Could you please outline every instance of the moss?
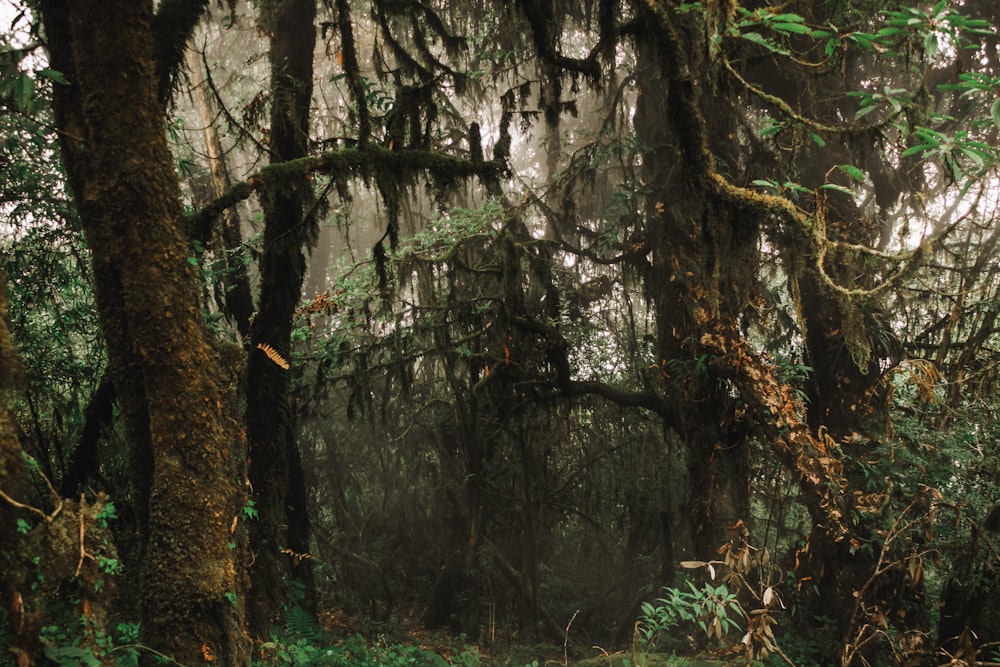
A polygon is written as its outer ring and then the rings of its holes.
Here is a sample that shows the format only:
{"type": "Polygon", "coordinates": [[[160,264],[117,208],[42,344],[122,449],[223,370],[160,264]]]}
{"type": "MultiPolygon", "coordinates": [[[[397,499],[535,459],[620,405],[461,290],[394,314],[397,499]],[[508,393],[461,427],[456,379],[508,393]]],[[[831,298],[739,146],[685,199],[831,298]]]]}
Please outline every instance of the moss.
{"type": "Polygon", "coordinates": [[[208,6],[208,0],[162,0],[153,21],[154,43],[154,56],[156,63],[159,95],[161,102],[165,103],[169,100],[172,88],[184,57],[185,48],[195,28],[199,23],[208,6]]]}
{"type": "Polygon", "coordinates": [[[0,390],[11,389],[20,386],[24,377],[24,371],[17,353],[13,346],[10,334],[7,310],[8,306],[5,277],[0,272],[0,390]]]}

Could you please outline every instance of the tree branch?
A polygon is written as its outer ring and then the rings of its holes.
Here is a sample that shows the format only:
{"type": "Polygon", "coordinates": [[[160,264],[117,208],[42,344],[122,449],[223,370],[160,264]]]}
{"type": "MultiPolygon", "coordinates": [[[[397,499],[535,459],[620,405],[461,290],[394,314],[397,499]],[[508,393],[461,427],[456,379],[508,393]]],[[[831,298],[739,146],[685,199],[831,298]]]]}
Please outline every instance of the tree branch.
{"type": "Polygon", "coordinates": [[[185,48],[195,29],[205,15],[209,0],[162,0],[154,17],[152,25],[154,40],[153,46],[159,99],[165,107],[170,100],[177,74],[184,60],[185,48]]]}
{"type": "Polygon", "coordinates": [[[193,238],[204,238],[217,216],[224,210],[250,197],[251,193],[273,186],[278,186],[293,175],[325,173],[349,173],[362,177],[373,175],[379,172],[391,172],[405,177],[425,172],[441,185],[475,176],[481,178],[495,177],[506,172],[508,166],[499,161],[475,162],[427,150],[410,150],[392,151],[379,146],[369,145],[364,147],[352,147],[266,166],[245,181],[234,184],[226,193],[204,208],[188,217],[188,226],[193,238]]]}

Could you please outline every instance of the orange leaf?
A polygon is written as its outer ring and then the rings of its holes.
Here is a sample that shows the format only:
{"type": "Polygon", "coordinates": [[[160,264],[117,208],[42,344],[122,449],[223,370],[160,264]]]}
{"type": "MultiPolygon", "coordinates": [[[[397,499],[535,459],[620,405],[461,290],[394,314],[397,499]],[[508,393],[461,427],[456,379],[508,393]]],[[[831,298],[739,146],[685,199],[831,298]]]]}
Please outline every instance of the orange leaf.
{"type": "Polygon", "coordinates": [[[203,643],[201,649],[203,657],[206,662],[213,662],[215,659],[215,657],[207,643],[203,643]]]}
{"type": "Polygon", "coordinates": [[[281,368],[285,370],[289,369],[290,365],[286,359],[271,346],[267,344],[261,343],[256,346],[269,358],[269,359],[281,368]]]}

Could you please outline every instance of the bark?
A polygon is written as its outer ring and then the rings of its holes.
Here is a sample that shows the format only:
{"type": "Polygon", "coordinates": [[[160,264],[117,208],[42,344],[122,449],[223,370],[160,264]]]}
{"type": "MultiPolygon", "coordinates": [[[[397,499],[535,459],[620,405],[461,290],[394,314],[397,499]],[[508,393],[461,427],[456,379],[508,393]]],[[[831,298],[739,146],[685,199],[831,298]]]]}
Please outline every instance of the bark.
{"type": "Polygon", "coordinates": [[[140,606],[141,642],[183,664],[199,664],[211,656],[221,664],[240,665],[249,661],[241,604],[243,587],[240,541],[232,532],[243,503],[244,460],[232,393],[199,311],[198,277],[191,263],[179,186],[165,137],[163,108],[158,100],[154,58],[151,3],[47,0],[40,5],[52,66],[65,73],[70,85],[57,87],[54,106],[68,179],[78,207],[94,266],[96,298],[114,380],[125,418],[141,543],[140,606]]]}
{"type": "Polygon", "coordinates": [[[97,388],[89,400],[84,413],[85,421],[79,438],[72,451],[60,484],[60,496],[65,497],[75,497],[79,495],[90,480],[98,471],[100,461],[99,457],[98,446],[105,429],[113,423],[114,417],[115,390],[113,381],[109,373],[105,372],[97,388]]]}
{"type": "Polygon", "coordinates": [[[28,473],[16,427],[7,405],[9,394],[23,378],[23,371],[11,342],[7,319],[7,297],[5,281],[0,281],[0,374],[0,491],[3,495],[0,500],[0,566],[5,574],[0,580],[0,606],[6,613],[0,616],[0,634],[9,638],[11,652],[16,656],[19,664],[29,664],[36,650],[37,638],[34,634],[38,630],[25,622],[24,597],[30,589],[30,584],[21,565],[22,541],[19,537],[18,520],[27,520],[31,515],[22,508],[13,507],[9,501],[18,499],[23,503],[30,497],[31,489],[28,473]]]}
{"type": "Polygon", "coordinates": [[[778,381],[776,369],[741,333],[742,310],[754,301],[759,256],[755,239],[766,221],[774,216],[787,217],[792,228],[804,225],[800,212],[783,199],[763,197],[733,184],[717,170],[717,155],[725,155],[732,171],[739,170],[739,151],[732,149],[732,129],[740,111],[730,106],[740,97],[729,94],[725,81],[702,78],[714,69],[699,56],[707,52],[702,29],[684,25],[682,17],[663,4],[650,0],[637,47],[639,60],[637,80],[641,91],[636,110],[635,127],[650,148],[643,158],[644,180],[654,190],[647,204],[649,246],[653,257],[645,285],[656,308],[659,346],[664,361],[663,372],[668,383],[684,383],[667,401],[680,407],[681,417],[670,425],[687,445],[697,545],[706,550],[725,542],[723,519],[746,518],[746,444],[750,433],[762,439],[797,479],[817,532],[834,544],[844,544],[847,529],[842,489],[843,471],[837,450],[799,418],[805,408],[789,386],[778,381]]]}
{"type": "MultiPolygon", "coordinates": [[[[241,257],[243,242],[240,217],[235,206],[224,210],[219,217],[219,235],[222,247],[219,249],[224,259],[224,273],[220,278],[224,295],[224,313],[235,323],[240,334],[244,338],[248,335],[254,307],[246,264],[241,257]]],[[[190,71],[192,96],[201,121],[206,148],[206,157],[209,162],[214,199],[221,198],[233,185],[225,159],[225,155],[215,123],[216,115],[207,88],[205,65],[195,50],[187,50],[187,64],[190,71]]],[[[207,246],[211,229],[201,230],[206,238],[199,239],[207,246]]]]}
{"type": "MultiPolygon", "coordinates": [[[[728,540],[726,528],[749,516],[748,473],[748,430],[742,427],[737,414],[740,409],[707,362],[713,352],[702,345],[703,336],[718,326],[731,331],[754,283],[756,239],[752,221],[715,202],[699,177],[703,170],[704,151],[698,140],[706,133],[684,104],[697,104],[697,92],[680,70],[695,67],[674,36],[650,29],[637,42],[637,83],[639,90],[634,121],[636,132],[650,149],[643,155],[642,180],[649,185],[646,238],[652,255],[652,265],[645,277],[645,287],[655,307],[658,348],[667,403],[677,407],[665,426],[676,433],[687,462],[688,511],[686,515],[693,544],[678,545],[677,552],[706,559],[728,540]]],[[[712,100],[714,114],[725,119],[726,107],[712,100]]]]}
{"type": "MultiPolygon", "coordinates": [[[[256,559],[251,570],[250,625],[252,635],[264,638],[284,603],[284,577],[289,574],[304,584],[308,596],[313,595],[311,559],[288,557],[280,552],[284,548],[301,555],[309,552],[309,525],[300,455],[295,436],[294,416],[289,402],[290,382],[289,373],[256,348],[264,344],[287,356],[291,347],[292,318],[300,297],[306,269],[304,250],[316,241],[316,224],[312,208],[313,194],[306,172],[290,168],[283,178],[269,185],[262,194],[265,220],[263,247],[260,259],[260,305],[251,330],[251,347],[248,365],[247,435],[250,443],[250,478],[259,516],[251,525],[251,540],[256,559]]],[[[270,36],[271,88],[271,163],[280,171],[280,163],[307,156],[315,38],[315,0],[289,0],[264,3],[260,22],[270,36]]],[[[311,607],[311,597],[305,598],[305,607],[311,607]]]]}

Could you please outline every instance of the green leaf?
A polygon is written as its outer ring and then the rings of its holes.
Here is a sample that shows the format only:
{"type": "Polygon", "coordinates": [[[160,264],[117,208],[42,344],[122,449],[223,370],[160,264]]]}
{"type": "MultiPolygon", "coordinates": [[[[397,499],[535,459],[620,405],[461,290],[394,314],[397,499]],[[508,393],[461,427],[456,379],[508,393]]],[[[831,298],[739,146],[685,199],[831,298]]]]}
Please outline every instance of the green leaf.
{"type": "Polygon", "coordinates": [[[25,73],[20,73],[14,83],[14,91],[15,99],[19,108],[23,110],[28,108],[33,100],[34,92],[34,80],[25,73]]]}
{"type": "Polygon", "coordinates": [[[802,24],[804,22],[804,18],[800,15],[793,13],[783,13],[770,16],[767,17],[767,21],[771,22],[792,23],[802,24]]]}
{"type": "Polygon", "coordinates": [[[703,11],[705,6],[700,2],[692,2],[688,3],[682,3],[677,7],[676,11],[679,13],[687,13],[693,11],[703,11]]]}
{"type": "Polygon", "coordinates": [[[759,132],[760,136],[765,137],[776,135],[784,129],[784,125],[779,121],[772,118],[766,118],[765,121],[766,125],[759,132]]]}
{"type": "Polygon", "coordinates": [[[879,30],[876,34],[876,38],[882,39],[896,36],[905,34],[905,30],[900,28],[888,27],[879,30]]]}
{"type": "Polygon", "coordinates": [[[70,83],[66,80],[64,73],[58,70],[47,68],[43,68],[35,73],[40,77],[48,79],[58,84],[67,85],[70,83]]]}
{"type": "Polygon", "coordinates": [[[855,114],[855,118],[856,120],[876,110],[877,106],[873,104],[868,105],[860,107],[855,114]]]}
{"type": "Polygon", "coordinates": [[[911,147],[905,150],[901,153],[901,157],[905,157],[930,150],[931,150],[937,147],[936,145],[924,144],[920,144],[911,147]]]}
{"type": "Polygon", "coordinates": [[[820,186],[820,189],[832,190],[846,194],[854,197],[854,192],[848,188],[840,185],[836,184],[827,183],[820,186]]]}
{"type": "Polygon", "coordinates": [[[770,24],[771,29],[777,32],[785,33],[806,34],[813,34],[813,29],[801,23],[793,23],[777,22],[770,24]]]}
{"type": "Polygon", "coordinates": [[[993,156],[990,152],[975,148],[968,145],[963,145],[956,148],[959,152],[973,162],[979,170],[983,170],[988,164],[993,161],[993,156]]]}
{"type": "Polygon", "coordinates": [[[837,165],[837,169],[841,170],[852,178],[860,182],[863,182],[867,180],[867,176],[866,172],[852,165],[846,164],[837,165]]]}
{"type": "Polygon", "coordinates": [[[750,42],[758,45],[768,50],[781,55],[790,55],[790,52],[786,49],[782,47],[772,40],[756,32],[748,32],[740,34],[742,38],[750,42]]]}
{"type": "Polygon", "coordinates": [[[799,193],[809,193],[810,191],[808,188],[792,181],[787,181],[782,186],[784,189],[799,193]]]}
{"type": "Polygon", "coordinates": [[[1000,97],[991,104],[989,112],[991,117],[995,125],[1000,129],[1000,97]]]}
{"type": "Polygon", "coordinates": [[[939,42],[936,33],[930,32],[925,35],[923,44],[926,57],[932,59],[936,58],[939,53],[939,42]]]}

